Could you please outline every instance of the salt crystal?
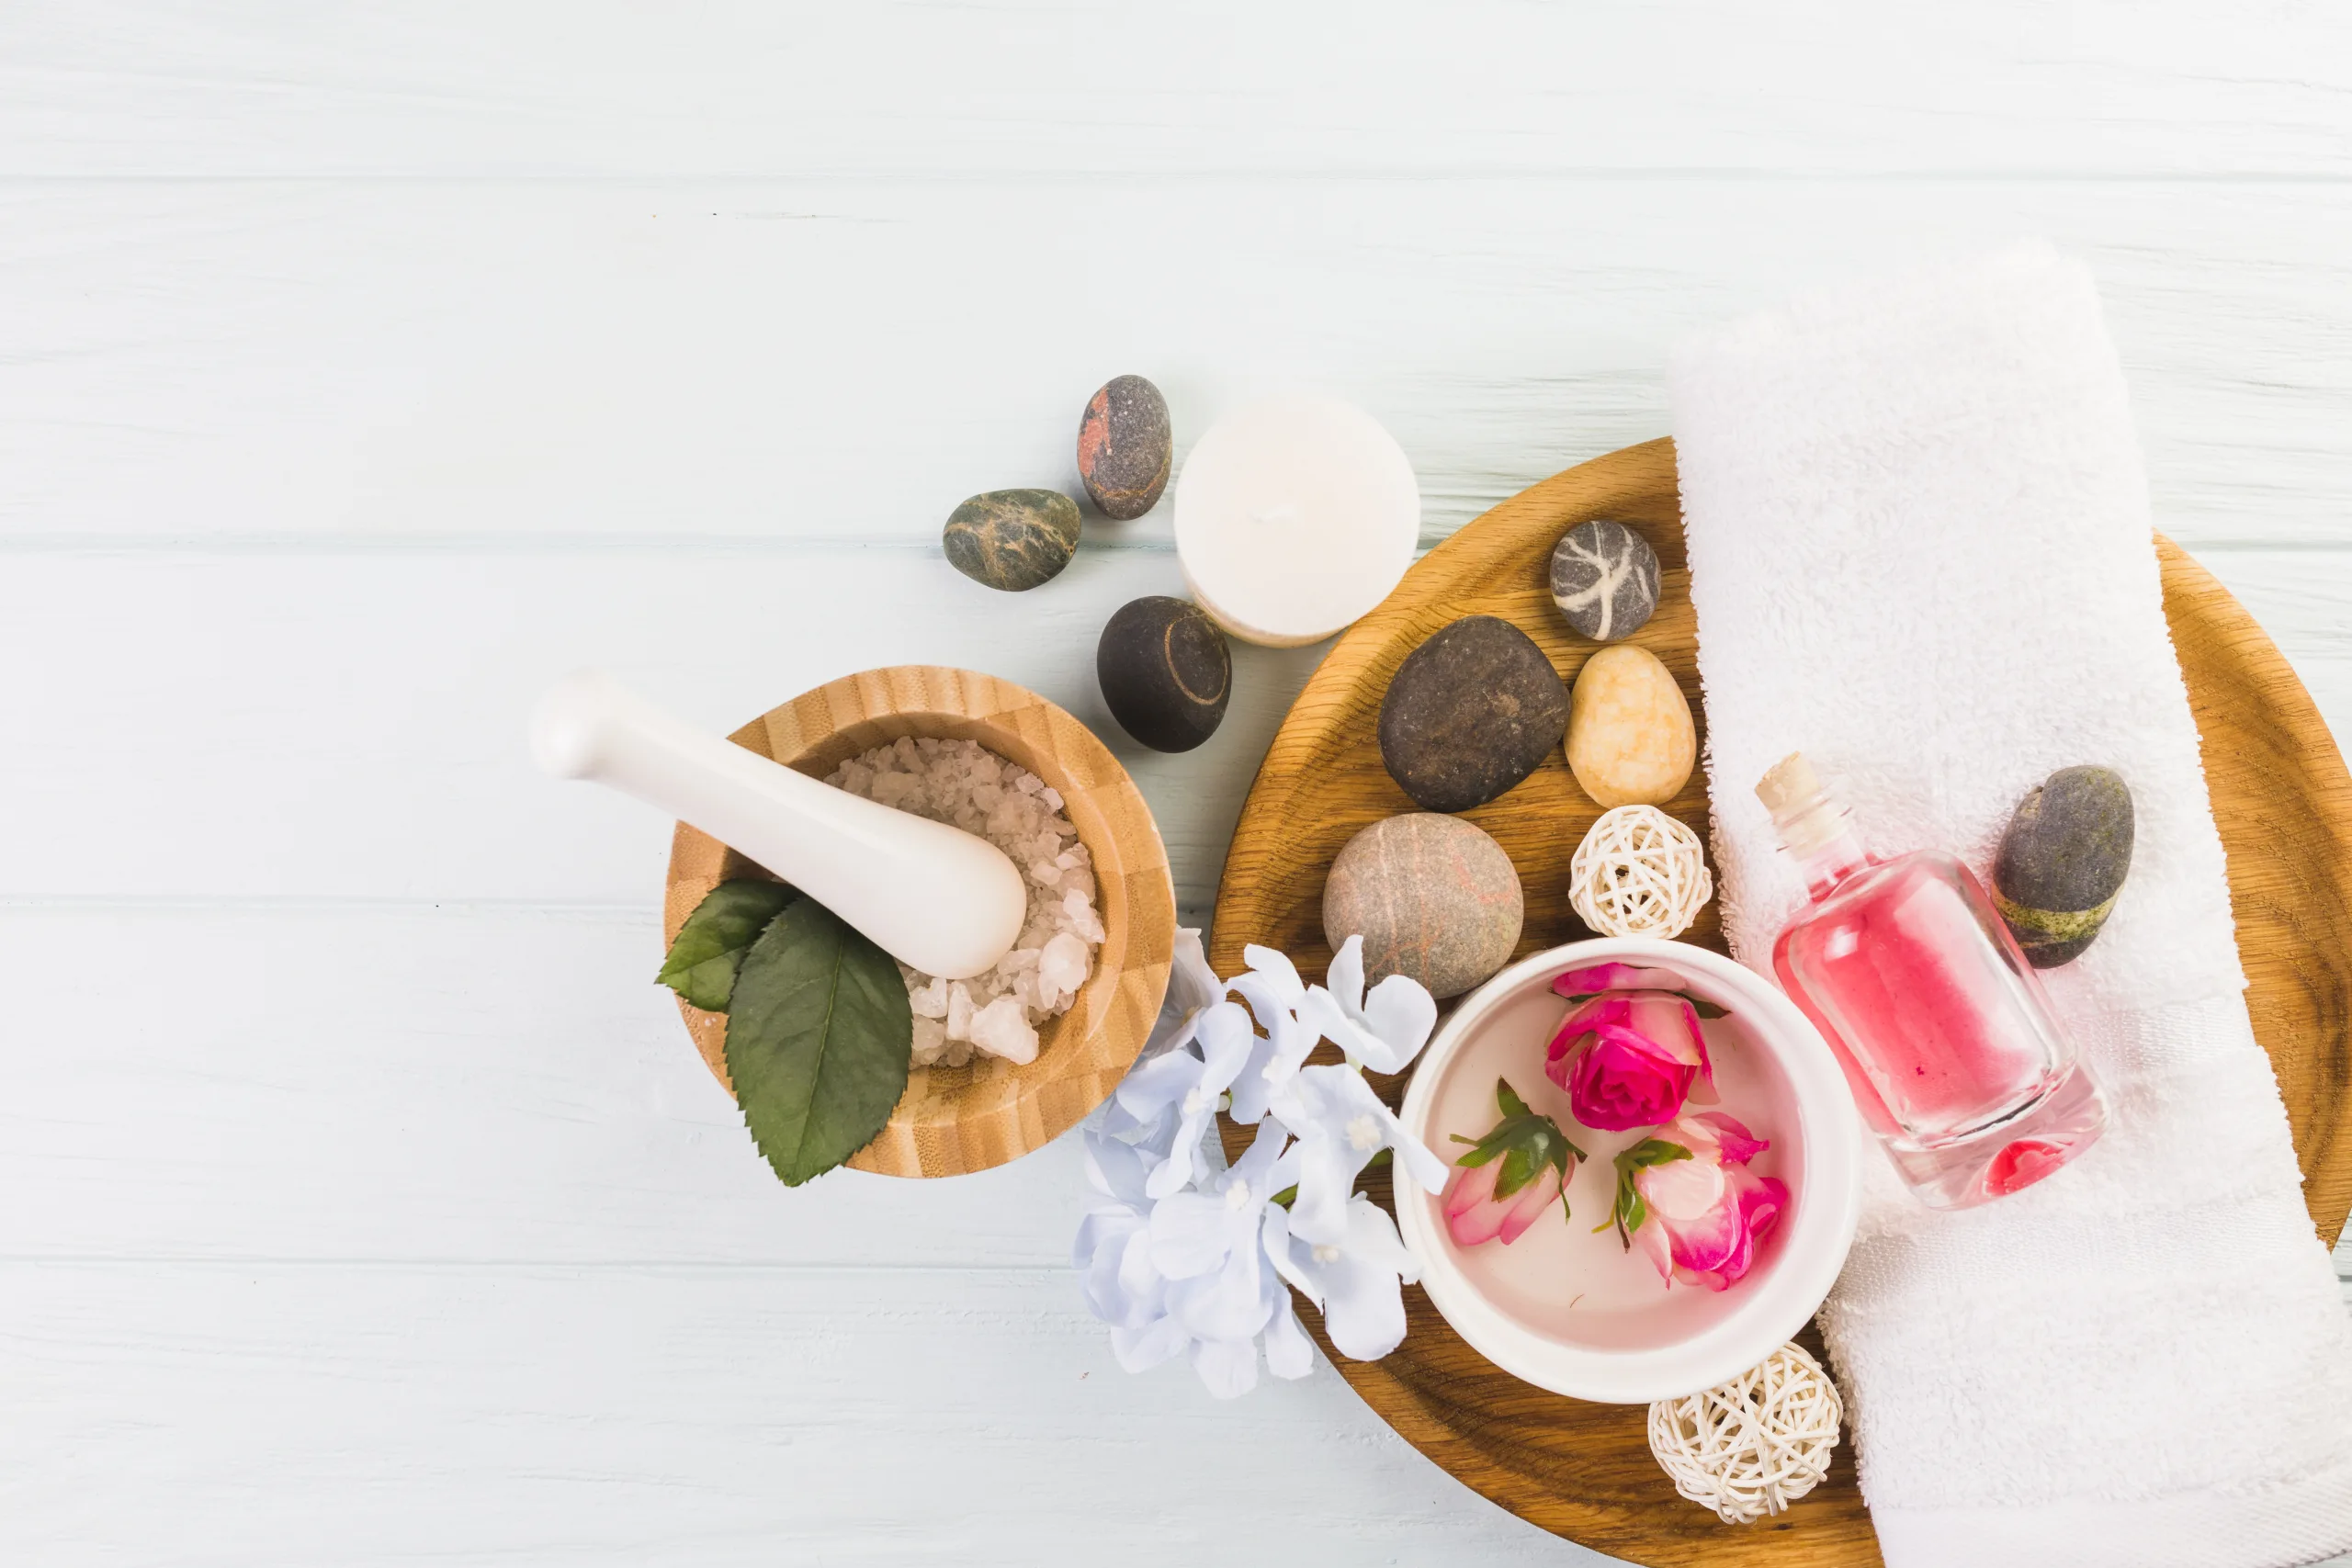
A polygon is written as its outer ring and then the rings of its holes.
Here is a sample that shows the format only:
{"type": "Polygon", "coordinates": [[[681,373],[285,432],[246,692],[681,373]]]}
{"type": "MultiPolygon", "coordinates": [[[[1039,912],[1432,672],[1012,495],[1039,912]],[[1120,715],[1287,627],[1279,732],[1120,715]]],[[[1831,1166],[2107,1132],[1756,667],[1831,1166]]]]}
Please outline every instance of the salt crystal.
{"type": "Polygon", "coordinates": [[[909,737],[844,761],[827,781],[852,793],[980,834],[1027,869],[1028,910],[1016,946],[987,974],[950,983],[899,965],[915,1016],[913,1066],[961,1066],[977,1050],[1018,1063],[1033,1060],[1040,1045],[1035,1027],[1069,1010],[1094,964],[1094,950],[1103,940],[1090,854],[1065,814],[1063,796],[1032,773],[967,740],[909,737]]]}
{"type": "Polygon", "coordinates": [[[1039,969],[1041,979],[1057,993],[1074,993],[1082,986],[1091,966],[1087,942],[1072,931],[1065,931],[1056,935],[1046,946],[1041,955],[1039,969]]]}
{"type": "Polygon", "coordinates": [[[1021,1000],[1012,994],[999,996],[972,1019],[972,1043],[976,1047],[1019,1065],[1035,1060],[1038,1045],[1038,1036],[1021,1000]]]}

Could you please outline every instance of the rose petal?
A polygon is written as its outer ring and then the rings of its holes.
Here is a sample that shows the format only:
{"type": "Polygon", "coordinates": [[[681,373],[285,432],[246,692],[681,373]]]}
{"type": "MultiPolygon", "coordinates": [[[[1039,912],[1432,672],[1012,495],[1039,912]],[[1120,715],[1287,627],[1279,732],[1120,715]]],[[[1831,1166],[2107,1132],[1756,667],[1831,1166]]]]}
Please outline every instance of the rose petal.
{"type": "Polygon", "coordinates": [[[1561,1183],[1558,1168],[1547,1163],[1532,1181],[1510,1201],[1499,1231],[1499,1239],[1506,1245],[1512,1243],[1529,1229],[1559,1197],[1561,1183]]]}
{"type": "Polygon", "coordinates": [[[1449,1218],[1459,1216],[1479,1204],[1490,1201],[1498,1177],[1500,1156],[1477,1167],[1457,1167],[1445,1190],[1442,1204],[1449,1218]]]}
{"type": "Polygon", "coordinates": [[[1670,1284],[1674,1277],[1671,1246],[1665,1224],[1653,1214],[1637,1229],[1633,1232],[1631,1238],[1651,1260],[1659,1272],[1662,1280],[1670,1284]]]}
{"type": "Polygon", "coordinates": [[[1564,997],[1613,990],[1674,990],[1685,984],[1681,978],[1669,971],[1642,967],[1619,962],[1611,962],[1566,972],[1555,978],[1552,987],[1555,993],[1564,997]]]}
{"type": "Polygon", "coordinates": [[[1722,1167],[1695,1153],[1693,1157],[1645,1167],[1634,1173],[1634,1186],[1647,1206],[1656,1213],[1677,1226],[1697,1223],[1709,1213],[1726,1205],[1728,1183],[1722,1167]]]}
{"type": "Polygon", "coordinates": [[[1687,1117],[1686,1122],[1703,1124],[1710,1130],[1723,1163],[1733,1165],[1744,1165],[1771,1145],[1769,1141],[1755,1137],[1744,1124],[1725,1112],[1704,1112],[1687,1117]]]}

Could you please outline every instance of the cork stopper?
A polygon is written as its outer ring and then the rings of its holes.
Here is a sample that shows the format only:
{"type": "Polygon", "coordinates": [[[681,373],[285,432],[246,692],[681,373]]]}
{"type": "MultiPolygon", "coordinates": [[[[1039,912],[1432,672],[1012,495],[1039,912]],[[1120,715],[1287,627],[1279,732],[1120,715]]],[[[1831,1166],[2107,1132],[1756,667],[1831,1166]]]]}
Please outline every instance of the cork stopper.
{"type": "Polygon", "coordinates": [[[1812,765],[1801,752],[1792,752],[1773,766],[1755,786],[1755,793],[1768,810],[1777,818],[1786,810],[1803,803],[1822,792],[1820,782],[1812,765]]]}
{"type": "Polygon", "coordinates": [[[1844,832],[1848,814],[1844,806],[1825,787],[1810,761],[1801,752],[1792,752],[1773,766],[1755,786],[1755,793],[1769,811],[1787,852],[1803,858],[1844,832]]]}

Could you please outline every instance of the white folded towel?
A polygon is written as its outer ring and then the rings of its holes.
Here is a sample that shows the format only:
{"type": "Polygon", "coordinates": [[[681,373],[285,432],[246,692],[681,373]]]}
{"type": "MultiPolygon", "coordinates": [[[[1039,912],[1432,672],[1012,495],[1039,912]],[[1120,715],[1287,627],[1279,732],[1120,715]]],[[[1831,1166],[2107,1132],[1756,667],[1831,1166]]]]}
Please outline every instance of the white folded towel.
{"type": "Polygon", "coordinates": [[[2037,246],[1748,321],[1686,346],[1672,368],[1672,405],[1699,640],[1723,914],[1735,953],[1758,969],[1804,891],[1751,788],[1770,764],[1796,749],[1841,779],[1865,840],[1883,854],[1941,845],[1984,872],[2018,799],[2058,766],[2094,762],[2120,772],[2137,804],[2135,860],[2113,917],[2086,955],[2044,978],[2109,1100],[2108,1134],[2073,1166],[2024,1192],[1967,1212],[1933,1213],[1911,1199],[1884,1161],[1871,1160],[1862,1230],[1822,1321],[1851,1411],[1862,1486],[1890,1568],[2040,1562],[2145,1568],[2278,1568],[2352,1549],[2352,1326],[2303,1208],[2284,1109],[2244,1008],[2221,844],[2211,821],[2194,727],[2162,613],[2147,493],[2120,370],[2087,270],[2037,246]]]}

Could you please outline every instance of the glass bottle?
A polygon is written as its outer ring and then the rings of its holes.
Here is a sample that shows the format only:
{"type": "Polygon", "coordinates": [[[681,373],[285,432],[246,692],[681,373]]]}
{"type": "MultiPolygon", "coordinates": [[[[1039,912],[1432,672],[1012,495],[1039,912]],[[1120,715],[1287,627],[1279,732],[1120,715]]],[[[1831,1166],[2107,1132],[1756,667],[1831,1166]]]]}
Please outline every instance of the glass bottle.
{"type": "Polygon", "coordinates": [[[1792,754],[1757,785],[1786,850],[1803,868],[1812,903],[1794,917],[1775,943],[1773,964],[1781,985],[1826,1039],[1844,1067],[1860,1110],[1915,1191],[1931,1207],[1961,1208],[2014,1192],[2051,1174],[2096,1141],[2105,1124],[2105,1104],[2031,969],[1974,874],[1951,854],[1927,850],[1884,860],[1870,854],[1849,824],[1847,807],[1822,784],[1802,754],[1792,754]]]}

